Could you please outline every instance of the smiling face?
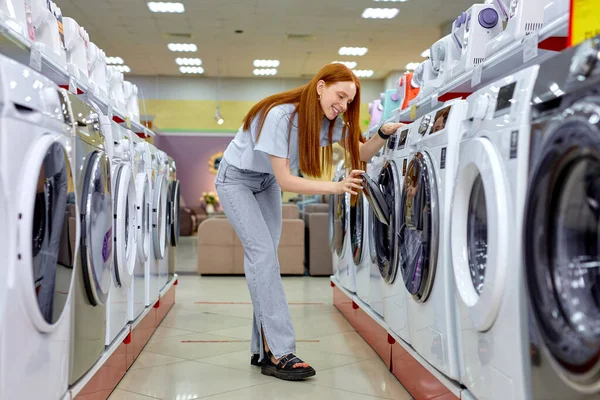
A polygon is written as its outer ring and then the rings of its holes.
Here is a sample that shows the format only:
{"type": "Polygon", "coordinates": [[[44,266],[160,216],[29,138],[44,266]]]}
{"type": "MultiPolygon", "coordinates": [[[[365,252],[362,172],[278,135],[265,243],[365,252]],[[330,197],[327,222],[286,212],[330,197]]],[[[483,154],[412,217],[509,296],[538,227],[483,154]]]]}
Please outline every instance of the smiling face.
{"type": "Polygon", "coordinates": [[[317,85],[317,92],[320,97],[320,103],[325,116],[330,120],[334,120],[339,115],[345,112],[348,108],[349,104],[353,101],[357,91],[356,84],[351,81],[338,82],[328,85],[322,80],[320,80],[317,85]]]}

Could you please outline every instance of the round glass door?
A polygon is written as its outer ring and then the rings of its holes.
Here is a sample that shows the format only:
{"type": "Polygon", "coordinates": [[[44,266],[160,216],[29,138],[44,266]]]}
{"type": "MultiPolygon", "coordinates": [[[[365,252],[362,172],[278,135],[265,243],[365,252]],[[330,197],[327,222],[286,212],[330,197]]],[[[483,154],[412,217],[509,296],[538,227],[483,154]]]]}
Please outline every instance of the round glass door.
{"type": "Polygon", "coordinates": [[[400,180],[398,170],[395,162],[392,159],[383,166],[378,179],[378,185],[384,201],[390,211],[389,224],[385,224],[376,217],[373,221],[373,235],[378,267],[382,278],[387,283],[393,283],[396,277],[398,265],[399,249],[399,239],[397,229],[397,220],[395,210],[397,210],[397,206],[400,195],[400,180]]]}
{"type": "Polygon", "coordinates": [[[350,205],[350,230],[351,246],[354,264],[360,267],[362,258],[363,250],[364,219],[364,204],[363,195],[359,194],[358,196],[351,196],[355,203],[350,205]]]}
{"type": "Polygon", "coordinates": [[[437,207],[437,190],[431,162],[427,154],[419,152],[413,157],[408,166],[404,181],[398,218],[400,242],[400,268],[406,288],[416,301],[421,302],[426,301],[431,291],[435,277],[437,258],[438,232],[439,211],[437,207]]]}
{"type": "Polygon", "coordinates": [[[122,165],[117,167],[115,176],[115,190],[114,197],[115,199],[113,219],[115,249],[114,247],[114,272],[117,285],[127,287],[131,281],[135,266],[137,246],[137,237],[135,233],[137,228],[136,213],[136,192],[131,169],[128,165],[122,165]]]}
{"type": "Polygon", "coordinates": [[[77,208],[75,202],[75,185],[70,162],[66,151],[62,144],[48,141],[32,152],[33,155],[27,164],[35,166],[24,175],[25,182],[32,182],[31,191],[23,194],[29,198],[22,203],[31,205],[19,222],[26,221],[25,228],[31,235],[29,241],[24,246],[30,249],[33,285],[38,307],[45,323],[53,326],[67,310],[66,306],[71,287],[75,263],[76,251],[77,208]],[[30,227],[26,226],[30,220],[30,227]]]}
{"type": "Polygon", "coordinates": [[[112,200],[110,170],[110,166],[106,153],[95,152],[90,155],[85,171],[82,199],[82,236],[81,257],[85,288],[92,306],[105,303],[110,288],[113,259],[112,200]]]}
{"type": "Polygon", "coordinates": [[[159,260],[164,258],[166,247],[167,223],[167,194],[168,188],[166,179],[161,175],[159,175],[156,180],[156,184],[154,194],[154,198],[152,214],[153,247],[154,251],[155,259],[159,260]]]}
{"type": "Polygon", "coordinates": [[[180,236],[180,181],[176,180],[171,183],[170,190],[170,199],[168,213],[170,221],[169,220],[170,244],[171,246],[176,247],[178,244],[180,236]]]}
{"type": "Polygon", "coordinates": [[[586,113],[585,117],[564,122],[549,138],[533,174],[525,212],[525,269],[531,307],[541,334],[550,353],[572,384],[581,389],[598,391],[600,373],[600,147],[597,139],[600,132],[597,125],[588,124],[592,119],[586,113]]]}

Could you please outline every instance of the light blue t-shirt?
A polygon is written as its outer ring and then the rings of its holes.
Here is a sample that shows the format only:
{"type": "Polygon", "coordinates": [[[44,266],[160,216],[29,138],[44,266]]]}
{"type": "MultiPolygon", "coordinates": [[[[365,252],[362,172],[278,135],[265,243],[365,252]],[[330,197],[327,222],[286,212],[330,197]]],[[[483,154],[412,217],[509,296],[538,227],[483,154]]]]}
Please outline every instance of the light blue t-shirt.
{"type": "MultiPolygon", "coordinates": [[[[255,117],[250,126],[250,132],[244,130],[242,126],[224,153],[224,158],[228,164],[241,169],[264,173],[274,174],[271,164],[269,155],[290,159],[290,170],[299,169],[298,136],[298,124],[297,115],[294,116],[288,143],[289,123],[295,108],[294,104],[283,104],[272,108],[267,114],[258,142],[256,142],[257,131],[260,117],[255,117]]],[[[339,142],[342,138],[344,122],[340,116],[335,121],[332,139],[332,143],[339,142]]],[[[328,133],[330,121],[324,115],[321,129],[320,142],[321,147],[329,145],[328,133]]]]}

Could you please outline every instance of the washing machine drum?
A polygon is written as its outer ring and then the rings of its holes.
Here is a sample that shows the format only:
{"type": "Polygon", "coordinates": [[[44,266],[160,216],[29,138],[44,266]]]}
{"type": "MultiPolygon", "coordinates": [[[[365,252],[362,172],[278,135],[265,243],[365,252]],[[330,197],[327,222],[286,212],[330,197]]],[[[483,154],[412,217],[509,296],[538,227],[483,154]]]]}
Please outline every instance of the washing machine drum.
{"type": "Polygon", "coordinates": [[[351,247],[354,263],[357,267],[361,265],[363,250],[364,222],[364,212],[363,195],[361,194],[358,196],[352,196],[350,208],[350,231],[351,247]],[[355,203],[351,204],[353,200],[355,203]]]}
{"type": "Polygon", "coordinates": [[[394,283],[397,274],[399,251],[399,238],[397,230],[397,220],[395,212],[400,194],[400,179],[397,167],[395,161],[389,161],[382,167],[376,187],[369,180],[371,179],[363,175],[363,186],[365,195],[369,201],[376,217],[373,221],[373,236],[378,267],[382,278],[387,283],[394,283]]]}
{"type": "Polygon", "coordinates": [[[532,178],[525,208],[524,233],[525,272],[531,307],[541,334],[549,351],[568,378],[579,385],[591,385],[600,378],[600,168],[599,125],[593,125],[588,121],[598,120],[598,116],[589,107],[587,111],[576,111],[572,117],[564,121],[549,135],[537,163],[532,169],[532,178]]]}
{"type": "MultiPolygon", "coordinates": [[[[344,238],[347,230],[346,203],[346,194],[342,195],[331,195],[330,200],[330,214],[329,212],[330,220],[330,245],[333,251],[339,256],[343,255],[344,245],[344,238]]],[[[338,181],[343,180],[343,177],[339,177],[338,181]]]]}
{"type": "Polygon", "coordinates": [[[81,222],[81,262],[84,279],[84,284],[90,303],[95,306],[106,302],[111,283],[111,276],[113,264],[113,232],[112,227],[113,219],[110,165],[106,154],[102,152],[95,152],[90,154],[84,173],[85,174],[82,191],[81,208],[82,217],[81,222]]]}
{"type": "Polygon", "coordinates": [[[437,189],[433,172],[432,164],[427,154],[419,152],[413,157],[408,166],[404,180],[398,216],[400,251],[400,268],[406,288],[416,301],[421,302],[426,301],[430,293],[434,281],[437,258],[438,228],[437,189]]]}
{"type": "Polygon", "coordinates": [[[74,180],[71,167],[67,153],[61,144],[48,140],[34,148],[26,164],[31,167],[24,174],[25,187],[21,204],[28,209],[26,213],[20,213],[19,223],[31,238],[29,242],[23,242],[23,248],[31,255],[27,255],[19,249],[20,259],[31,265],[33,284],[40,312],[45,324],[52,325],[59,320],[65,309],[71,286],[75,264],[76,250],[77,208],[75,203],[74,180]],[[31,263],[26,262],[30,257],[31,263]]]}

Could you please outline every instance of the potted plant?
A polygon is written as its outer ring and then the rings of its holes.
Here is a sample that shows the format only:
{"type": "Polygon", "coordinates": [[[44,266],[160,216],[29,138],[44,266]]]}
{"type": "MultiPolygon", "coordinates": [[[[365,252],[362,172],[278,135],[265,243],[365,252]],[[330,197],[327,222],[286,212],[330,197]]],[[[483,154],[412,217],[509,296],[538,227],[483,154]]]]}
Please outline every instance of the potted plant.
{"type": "Polygon", "coordinates": [[[202,197],[202,199],[205,205],[205,209],[207,213],[208,214],[213,213],[218,202],[218,195],[214,192],[203,192],[202,197]]]}

